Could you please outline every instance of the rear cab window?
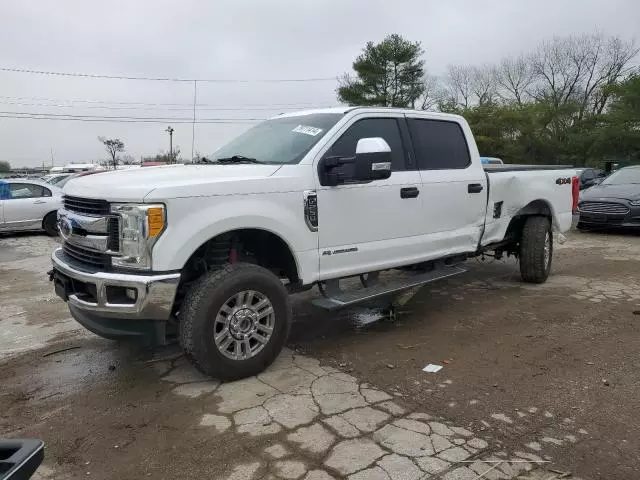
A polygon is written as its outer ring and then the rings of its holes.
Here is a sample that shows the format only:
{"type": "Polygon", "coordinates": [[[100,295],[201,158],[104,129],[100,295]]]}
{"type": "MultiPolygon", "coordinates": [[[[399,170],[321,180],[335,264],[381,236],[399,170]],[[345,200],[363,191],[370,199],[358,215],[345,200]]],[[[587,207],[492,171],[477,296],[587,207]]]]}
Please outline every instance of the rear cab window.
{"type": "Polygon", "coordinates": [[[422,170],[465,169],[471,165],[471,158],[465,135],[461,127],[457,122],[430,119],[408,118],[409,129],[416,157],[418,168],[422,170]]]}

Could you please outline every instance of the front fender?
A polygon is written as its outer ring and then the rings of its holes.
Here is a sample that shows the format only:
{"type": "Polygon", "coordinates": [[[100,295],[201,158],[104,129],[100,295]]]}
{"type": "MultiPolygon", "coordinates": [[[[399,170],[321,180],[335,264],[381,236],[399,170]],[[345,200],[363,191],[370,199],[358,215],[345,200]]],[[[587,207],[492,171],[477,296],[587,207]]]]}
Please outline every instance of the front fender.
{"type": "Polygon", "coordinates": [[[289,247],[294,257],[300,278],[306,278],[306,269],[311,268],[308,261],[301,260],[301,256],[307,258],[306,252],[313,251],[317,252],[318,246],[317,234],[309,230],[304,221],[302,192],[286,192],[280,193],[187,198],[174,199],[167,203],[167,228],[154,247],[153,254],[153,270],[158,271],[181,270],[194,251],[207,241],[223,233],[239,229],[262,229],[278,235],[289,247]]]}

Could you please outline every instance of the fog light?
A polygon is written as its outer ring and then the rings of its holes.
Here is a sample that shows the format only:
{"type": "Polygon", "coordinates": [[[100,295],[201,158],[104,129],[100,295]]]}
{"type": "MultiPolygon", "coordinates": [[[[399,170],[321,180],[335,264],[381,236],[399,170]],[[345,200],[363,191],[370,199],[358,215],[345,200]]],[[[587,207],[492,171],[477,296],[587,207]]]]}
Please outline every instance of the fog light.
{"type": "Polygon", "coordinates": [[[125,295],[130,299],[134,301],[137,299],[137,290],[135,289],[127,288],[125,291],[125,295]]]}

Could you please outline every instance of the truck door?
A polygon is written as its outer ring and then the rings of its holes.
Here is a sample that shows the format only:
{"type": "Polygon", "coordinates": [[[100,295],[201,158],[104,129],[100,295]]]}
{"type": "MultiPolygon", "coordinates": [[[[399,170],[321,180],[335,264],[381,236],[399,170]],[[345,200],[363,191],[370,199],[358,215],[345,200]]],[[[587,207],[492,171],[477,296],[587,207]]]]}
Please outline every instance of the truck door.
{"type": "Polygon", "coordinates": [[[409,114],[407,119],[412,142],[422,181],[421,195],[423,212],[420,224],[424,230],[425,248],[433,258],[475,251],[479,242],[485,219],[487,200],[487,182],[484,170],[479,162],[473,163],[472,158],[478,158],[477,150],[472,157],[471,146],[475,151],[475,143],[469,145],[465,135],[471,135],[471,131],[465,132],[459,122],[427,118],[409,114]]]}
{"type": "Polygon", "coordinates": [[[415,169],[409,169],[407,151],[401,134],[399,122],[403,121],[402,115],[389,113],[369,114],[354,117],[340,129],[328,150],[317,158],[313,166],[317,176],[318,161],[325,156],[351,157],[355,155],[357,141],[363,138],[381,137],[389,144],[392,155],[392,173],[388,179],[362,183],[343,184],[336,186],[320,186],[317,177],[318,230],[321,279],[340,277],[346,274],[360,273],[384,268],[402,263],[408,263],[419,254],[420,245],[419,238],[421,228],[420,173],[415,169]]]}

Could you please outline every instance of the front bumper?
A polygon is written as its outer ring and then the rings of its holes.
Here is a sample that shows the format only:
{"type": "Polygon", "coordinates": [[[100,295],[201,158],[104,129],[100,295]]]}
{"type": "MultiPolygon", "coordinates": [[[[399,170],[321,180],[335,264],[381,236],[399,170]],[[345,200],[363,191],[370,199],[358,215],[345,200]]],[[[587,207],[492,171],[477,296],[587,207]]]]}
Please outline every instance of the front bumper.
{"type": "Polygon", "coordinates": [[[76,263],[64,253],[59,247],[52,253],[53,279],[57,283],[56,290],[68,303],[73,310],[85,312],[94,316],[128,319],[169,320],[180,279],[180,273],[150,274],[144,275],[107,272],[89,269],[76,263]],[[117,294],[125,289],[135,290],[135,300],[117,294]],[[58,292],[60,285],[64,286],[58,292]]]}
{"type": "Polygon", "coordinates": [[[594,212],[579,210],[579,223],[591,226],[613,227],[634,228],[640,228],[640,207],[633,206],[629,206],[629,212],[619,214],[594,212]]]}

